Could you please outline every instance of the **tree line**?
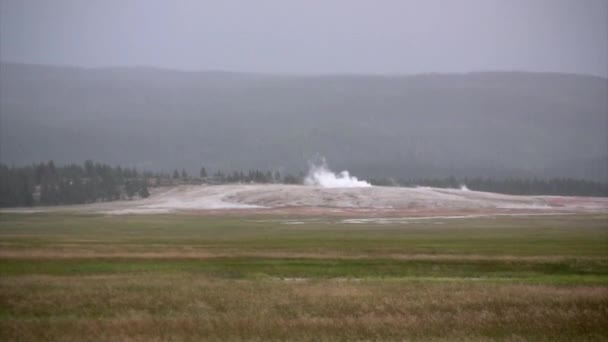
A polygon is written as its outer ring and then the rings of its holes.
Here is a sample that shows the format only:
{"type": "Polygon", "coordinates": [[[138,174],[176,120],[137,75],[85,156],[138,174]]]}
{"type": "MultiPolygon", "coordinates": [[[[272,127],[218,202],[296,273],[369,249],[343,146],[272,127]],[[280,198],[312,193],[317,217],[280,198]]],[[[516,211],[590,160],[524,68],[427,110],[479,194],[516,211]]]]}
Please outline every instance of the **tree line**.
{"type": "Polygon", "coordinates": [[[55,166],[53,161],[22,167],[9,167],[5,165],[0,165],[0,207],[44,205],[78,204],[123,199],[129,199],[137,196],[144,198],[149,196],[148,186],[146,176],[135,169],[112,167],[108,165],[87,161],[82,165],[73,164],[62,166],[55,166]]]}
{"type": "MultiPolygon", "coordinates": [[[[171,173],[145,171],[141,172],[134,168],[126,168],[98,163],[88,160],[81,165],[75,164],[56,166],[53,161],[20,167],[0,165],[0,207],[9,207],[43,205],[79,204],[137,198],[145,198],[150,195],[149,187],[167,186],[185,184],[263,183],[302,184],[305,176],[303,172],[282,174],[278,171],[264,171],[253,169],[246,171],[217,171],[210,173],[202,166],[198,175],[191,176],[183,168],[180,172],[177,168],[171,173]]],[[[441,179],[403,179],[397,180],[386,178],[370,180],[371,184],[383,186],[426,186],[442,188],[460,188],[464,186],[472,190],[518,195],[608,196],[608,183],[602,183],[568,178],[544,179],[509,178],[505,179],[478,178],[461,178],[450,177],[441,179]]]]}
{"type": "Polygon", "coordinates": [[[184,168],[180,172],[177,168],[171,173],[145,171],[141,172],[134,168],[113,167],[108,165],[87,160],[82,165],[72,164],[57,167],[53,161],[20,167],[10,166],[0,164],[0,207],[15,207],[24,206],[80,204],[139,198],[145,198],[150,195],[149,187],[168,186],[186,184],[266,183],[301,184],[304,178],[303,172],[297,175],[287,174],[283,175],[277,171],[262,171],[253,169],[246,172],[240,171],[226,172],[219,170],[212,174],[208,174],[206,169],[202,167],[198,176],[190,176],[184,168]]]}

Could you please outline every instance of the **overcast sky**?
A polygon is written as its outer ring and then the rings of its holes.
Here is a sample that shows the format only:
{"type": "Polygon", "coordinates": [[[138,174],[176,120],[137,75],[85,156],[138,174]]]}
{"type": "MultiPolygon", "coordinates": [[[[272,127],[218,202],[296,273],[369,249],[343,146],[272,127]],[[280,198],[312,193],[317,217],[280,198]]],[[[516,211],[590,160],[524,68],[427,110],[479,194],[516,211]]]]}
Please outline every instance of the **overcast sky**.
{"type": "Polygon", "coordinates": [[[0,57],[3,61],[84,66],[88,67],[138,65],[193,70],[221,70],[292,73],[391,73],[462,72],[482,70],[517,70],[580,73],[608,76],[608,0],[300,0],[245,0],[239,1],[165,0],[0,0],[0,57]]]}

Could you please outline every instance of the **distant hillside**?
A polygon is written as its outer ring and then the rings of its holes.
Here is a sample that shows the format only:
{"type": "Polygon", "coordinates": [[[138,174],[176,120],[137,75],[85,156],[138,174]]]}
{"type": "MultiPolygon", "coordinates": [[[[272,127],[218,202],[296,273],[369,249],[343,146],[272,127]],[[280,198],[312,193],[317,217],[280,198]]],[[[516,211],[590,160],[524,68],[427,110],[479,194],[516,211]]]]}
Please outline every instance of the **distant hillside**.
{"type": "Polygon", "coordinates": [[[507,73],[437,74],[389,77],[357,75],[289,76],[220,72],[184,72],[146,68],[84,69],[2,63],[0,67],[0,160],[4,163],[24,164],[52,159],[56,162],[80,162],[89,159],[156,170],[186,167],[193,171],[203,163],[209,169],[254,168],[290,171],[306,169],[308,160],[319,154],[326,157],[334,169],[346,168],[363,177],[393,177],[406,178],[458,176],[513,176],[572,177],[606,181],[608,175],[608,79],[591,76],[531,73],[507,73]]]}

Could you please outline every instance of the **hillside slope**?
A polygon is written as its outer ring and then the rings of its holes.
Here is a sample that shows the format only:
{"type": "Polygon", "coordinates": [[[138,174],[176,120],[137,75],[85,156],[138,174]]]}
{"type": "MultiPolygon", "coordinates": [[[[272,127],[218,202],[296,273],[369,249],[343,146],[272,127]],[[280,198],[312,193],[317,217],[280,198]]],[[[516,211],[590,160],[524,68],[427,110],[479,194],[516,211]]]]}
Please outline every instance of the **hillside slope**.
{"type": "Polygon", "coordinates": [[[325,156],[336,169],[347,169],[363,177],[400,177],[405,178],[447,176],[567,176],[606,181],[608,154],[608,80],[591,76],[504,72],[443,75],[393,76],[334,75],[322,76],[288,76],[219,72],[187,72],[142,68],[85,69],[2,63],[0,67],[0,157],[3,163],[21,164],[50,159],[60,162],[81,162],[86,159],[137,166],[143,168],[171,170],[185,166],[193,172],[204,163],[209,169],[256,168],[293,171],[306,169],[308,160],[318,154],[325,156]]]}

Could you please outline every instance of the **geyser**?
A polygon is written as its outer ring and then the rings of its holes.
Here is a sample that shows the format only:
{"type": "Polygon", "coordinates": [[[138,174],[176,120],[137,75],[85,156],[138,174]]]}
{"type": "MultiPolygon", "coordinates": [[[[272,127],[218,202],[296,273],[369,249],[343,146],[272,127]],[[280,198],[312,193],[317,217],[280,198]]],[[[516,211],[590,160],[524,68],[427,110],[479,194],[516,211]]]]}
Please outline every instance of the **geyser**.
{"type": "Polygon", "coordinates": [[[326,188],[342,188],[365,187],[371,187],[372,185],[366,181],[356,179],[358,177],[350,176],[349,172],[345,170],[336,174],[329,169],[324,158],[322,158],[319,164],[311,164],[308,175],[305,179],[305,184],[319,186],[326,188]]]}

